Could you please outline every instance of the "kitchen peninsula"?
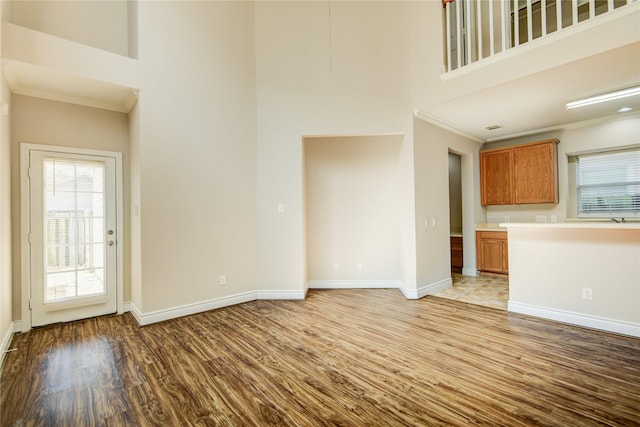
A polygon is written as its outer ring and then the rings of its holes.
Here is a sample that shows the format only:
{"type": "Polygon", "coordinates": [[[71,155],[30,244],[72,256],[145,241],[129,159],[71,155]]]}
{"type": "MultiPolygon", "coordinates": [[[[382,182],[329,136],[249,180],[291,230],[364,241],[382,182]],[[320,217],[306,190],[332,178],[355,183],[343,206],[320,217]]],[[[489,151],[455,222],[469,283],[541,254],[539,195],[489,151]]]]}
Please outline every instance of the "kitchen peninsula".
{"type": "Polygon", "coordinates": [[[509,277],[509,311],[531,315],[568,323],[640,337],[640,223],[617,223],[607,222],[521,223],[503,223],[499,225],[508,229],[509,277]]]}

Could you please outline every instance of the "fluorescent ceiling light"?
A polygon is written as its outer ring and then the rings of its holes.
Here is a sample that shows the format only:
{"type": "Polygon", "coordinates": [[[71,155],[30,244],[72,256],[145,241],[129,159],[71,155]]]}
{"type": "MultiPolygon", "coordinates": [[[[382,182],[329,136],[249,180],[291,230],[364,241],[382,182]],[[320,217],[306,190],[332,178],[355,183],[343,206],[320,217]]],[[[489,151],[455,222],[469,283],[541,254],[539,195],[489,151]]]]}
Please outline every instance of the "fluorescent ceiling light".
{"type": "Polygon", "coordinates": [[[583,99],[567,103],[566,106],[567,109],[582,107],[598,103],[610,101],[627,97],[636,95],[640,95],[640,86],[637,86],[612,92],[583,99]]]}

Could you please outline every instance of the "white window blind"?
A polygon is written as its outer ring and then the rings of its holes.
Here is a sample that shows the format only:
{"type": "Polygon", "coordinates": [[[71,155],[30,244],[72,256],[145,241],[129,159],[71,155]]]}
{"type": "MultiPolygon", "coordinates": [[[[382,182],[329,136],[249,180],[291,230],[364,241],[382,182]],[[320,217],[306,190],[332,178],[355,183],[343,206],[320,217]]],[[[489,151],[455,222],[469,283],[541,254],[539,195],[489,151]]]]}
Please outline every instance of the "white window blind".
{"type": "Polygon", "coordinates": [[[590,154],[577,156],[577,189],[578,217],[640,217],[640,148],[628,150],[590,154]]]}

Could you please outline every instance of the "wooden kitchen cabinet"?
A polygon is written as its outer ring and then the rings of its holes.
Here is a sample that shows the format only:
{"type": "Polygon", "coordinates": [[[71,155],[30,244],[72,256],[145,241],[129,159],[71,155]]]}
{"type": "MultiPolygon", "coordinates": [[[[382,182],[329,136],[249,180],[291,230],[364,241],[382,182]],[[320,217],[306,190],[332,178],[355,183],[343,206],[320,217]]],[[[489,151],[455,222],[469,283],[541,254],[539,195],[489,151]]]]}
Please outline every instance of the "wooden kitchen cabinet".
{"type": "Polygon", "coordinates": [[[500,205],[521,204],[558,203],[557,178],[557,139],[550,139],[531,143],[483,151],[480,154],[481,200],[482,205],[500,205]]]}
{"type": "Polygon", "coordinates": [[[463,245],[462,236],[450,236],[450,241],[451,269],[456,272],[461,273],[463,266],[463,245]]]}
{"type": "Polygon", "coordinates": [[[482,205],[498,205],[513,204],[513,199],[512,189],[513,187],[513,150],[509,149],[502,149],[480,152],[481,188],[481,197],[482,205]]]}
{"type": "Polygon", "coordinates": [[[508,274],[508,247],[507,232],[497,231],[476,231],[476,242],[477,264],[477,269],[482,272],[487,272],[501,274],[508,274]]]}

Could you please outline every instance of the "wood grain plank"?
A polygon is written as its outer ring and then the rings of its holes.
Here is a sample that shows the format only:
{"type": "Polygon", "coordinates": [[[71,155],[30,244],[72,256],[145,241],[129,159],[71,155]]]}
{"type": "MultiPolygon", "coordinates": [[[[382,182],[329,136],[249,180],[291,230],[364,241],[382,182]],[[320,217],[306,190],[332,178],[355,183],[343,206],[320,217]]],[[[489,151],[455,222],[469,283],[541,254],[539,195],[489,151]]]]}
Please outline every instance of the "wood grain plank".
{"type": "Polygon", "coordinates": [[[257,301],[139,328],[130,315],[108,316],[36,329],[15,336],[12,345],[19,350],[7,354],[0,378],[0,425],[213,426],[355,426],[459,425],[476,424],[498,426],[561,425],[640,425],[640,339],[585,329],[433,297],[408,301],[397,290],[312,290],[305,301],[257,301]]]}

